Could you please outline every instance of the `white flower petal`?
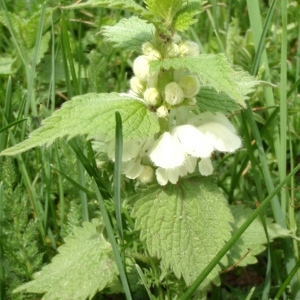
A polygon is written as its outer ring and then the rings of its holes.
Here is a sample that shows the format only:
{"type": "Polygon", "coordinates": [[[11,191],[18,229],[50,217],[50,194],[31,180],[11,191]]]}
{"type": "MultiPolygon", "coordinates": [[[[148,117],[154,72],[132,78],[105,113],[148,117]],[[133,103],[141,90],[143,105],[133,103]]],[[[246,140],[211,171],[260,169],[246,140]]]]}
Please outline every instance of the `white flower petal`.
{"type": "Polygon", "coordinates": [[[223,152],[233,152],[240,148],[242,144],[240,137],[228,128],[222,124],[213,122],[210,122],[197,127],[205,136],[206,140],[206,143],[211,145],[217,150],[223,152]]]}
{"type": "Polygon", "coordinates": [[[236,133],[234,126],[230,122],[223,114],[219,113],[213,114],[209,112],[205,112],[188,120],[192,124],[205,135],[206,143],[211,145],[217,150],[223,152],[233,152],[240,148],[242,144],[240,137],[236,133]]]}
{"type": "Polygon", "coordinates": [[[176,184],[178,180],[179,176],[179,170],[177,169],[171,169],[157,168],[156,173],[157,180],[160,185],[166,185],[168,182],[169,180],[172,184],[176,184]]]}
{"type": "MultiPolygon", "coordinates": [[[[123,145],[122,161],[124,162],[128,161],[133,158],[135,158],[138,154],[140,150],[143,143],[143,141],[140,141],[135,139],[131,139],[126,142],[123,145]]],[[[107,144],[106,150],[109,158],[114,161],[115,159],[115,141],[114,139],[110,141],[107,144]]]]}
{"type": "Polygon", "coordinates": [[[134,179],[138,177],[142,172],[144,168],[144,166],[140,164],[140,160],[131,159],[131,160],[124,163],[123,164],[123,172],[127,178],[134,179]]]}
{"type": "Polygon", "coordinates": [[[185,162],[184,161],[184,166],[186,169],[188,173],[190,173],[194,172],[195,168],[197,164],[197,158],[192,156],[187,156],[185,162]]]}
{"type": "Polygon", "coordinates": [[[178,140],[172,136],[169,132],[165,132],[165,133],[161,135],[159,139],[155,142],[150,152],[150,158],[156,166],[168,169],[172,169],[179,166],[183,164],[185,158],[185,154],[178,140]]]}
{"type": "Polygon", "coordinates": [[[159,184],[163,186],[167,184],[168,182],[168,178],[166,169],[158,168],[156,170],[156,177],[159,184]]]}
{"type": "Polygon", "coordinates": [[[213,168],[210,158],[203,158],[198,164],[200,174],[204,176],[208,176],[212,174],[213,172],[213,168]]]}
{"type": "Polygon", "coordinates": [[[182,125],[174,128],[171,133],[179,140],[182,147],[186,153],[191,155],[194,156],[203,158],[205,157],[209,157],[211,153],[212,153],[214,149],[211,143],[206,143],[206,137],[195,127],[191,125],[182,125]]]}

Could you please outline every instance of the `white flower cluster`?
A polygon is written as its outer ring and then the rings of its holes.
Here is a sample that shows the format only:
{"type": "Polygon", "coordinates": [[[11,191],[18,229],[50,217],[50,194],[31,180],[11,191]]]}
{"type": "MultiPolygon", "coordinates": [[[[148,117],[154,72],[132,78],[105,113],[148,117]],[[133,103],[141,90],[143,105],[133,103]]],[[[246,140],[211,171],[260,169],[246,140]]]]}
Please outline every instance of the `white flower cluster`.
{"type": "Polygon", "coordinates": [[[199,55],[199,49],[196,43],[189,41],[177,44],[175,43],[168,44],[164,50],[165,55],[163,55],[156,49],[152,43],[148,42],[142,45],[143,55],[139,56],[134,60],[133,67],[133,71],[135,76],[130,79],[130,94],[143,100],[147,105],[156,108],[157,117],[163,118],[167,117],[170,109],[174,106],[182,104],[185,100],[185,104],[195,104],[196,101],[194,97],[199,93],[200,87],[200,82],[197,75],[191,74],[188,70],[184,69],[167,71],[170,81],[163,86],[158,83],[162,74],[158,71],[150,73],[150,62],[154,60],[159,60],[163,58],[163,56],[171,57],[194,56],[199,55]]]}
{"type": "MultiPolygon", "coordinates": [[[[195,96],[200,92],[200,82],[198,76],[185,69],[173,70],[163,70],[150,73],[150,61],[159,60],[172,57],[199,56],[199,49],[196,43],[189,41],[167,44],[164,49],[159,51],[149,42],[145,43],[142,48],[143,54],[135,59],[133,66],[134,77],[131,78],[129,95],[143,101],[159,118],[163,118],[168,128],[162,128],[159,135],[151,138],[142,140],[132,139],[123,144],[123,171],[126,177],[139,180],[144,183],[152,182],[155,173],[159,185],[165,185],[169,182],[176,184],[179,178],[195,171],[196,167],[203,176],[212,175],[213,167],[210,157],[214,151],[227,152],[232,153],[241,147],[242,142],[235,129],[228,119],[223,114],[206,112],[202,113],[197,112],[195,104],[196,100],[195,96]]],[[[107,153],[110,158],[114,160],[114,142],[107,143],[107,153]]]]}

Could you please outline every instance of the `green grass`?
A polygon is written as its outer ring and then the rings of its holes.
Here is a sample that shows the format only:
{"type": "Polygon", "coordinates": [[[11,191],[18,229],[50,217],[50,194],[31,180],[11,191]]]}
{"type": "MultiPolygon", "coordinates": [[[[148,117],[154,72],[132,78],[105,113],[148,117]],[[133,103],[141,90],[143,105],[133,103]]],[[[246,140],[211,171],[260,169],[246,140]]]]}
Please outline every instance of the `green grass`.
{"type": "MultiPolygon", "coordinates": [[[[233,64],[239,65],[261,80],[272,84],[263,84],[251,95],[245,110],[239,111],[231,118],[243,140],[243,149],[232,155],[217,155],[215,161],[218,184],[230,203],[245,205],[257,210],[247,222],[204,269],[199,271],[199,277],[192,286],[187,287],[171,273],[162,274],[157,260],[148,255],[144,244],[138,241],[138,235],[134,230],[134,221],[131,216],[130,200],[135,193],[136,183],[121,177],[120,152],[116,152],[116,164],[105,161],[105,168],[98,169],[91,144],[80,137],[69,141],[61,140],[48,147],[41,147],[13,157],[0,157],[0,299],[40,299],[38,295],[13,294],[12,290],[23,283],[32,280],[33,274],[49,263],[66,237],[72,233],[73,228],[102,214],[108,238],[112,246],[125,296],[115,299],[139,299],[130,288],[130,280],[126,274],[126,256],[130,256],[146,288],[143,292],[153,299],[190,299],[198,286],[255,217],[259,217],[264,221],[266,216],[273,217],[276,223],[289,230],[295,235],[299,235],[300,216],[298,210],[300,198],[299,194],[298,175],[300,151],[299,137],[300,127],[299,116],[300,22],[300,5],[297,1],[211,0],[204,5],[204,10],[196,24],[184,35],[197,42],[203,54],[225,52],[233,64]],[[123,251],[127,247],[128,254],[123,251]]],[[[27,2],[1,0],[0,31],[0,58],[9,57],[15,60],[9,73],[0,63],[0,151],[25,139],[35,129],[39,127],[41,121],[74,96],[90,92],[127,92],[128,80],[132,76],[131,63],[138,53],[131,53],[114,48],[99,34],[101,27],[114,24],[122,18],[130,16],[129,12],[99,8],[66,11],[58,9],[51,11],[46,8],[72,4],[72,1],[50,1],[47,5],[41,0],[27,2]],[[25,22],[29,20],[37,12],[35,25],[17,25],[20,17],[25,22]],[[49,40],[45,40],[45,34],[49,34],[49,40]]],[[[267,245],[267,250],[259,256],[259,264],[253,266],[254,274],[246,284],[240,284],[239,276],[250,269],[237,266],[223,275],[221,284],[208,294],[208,299],[282,299],[300,299],[299,242],[295,239],[281,239],[267,245]],[[260,285],[255,279],[259,274],[264,280],[260,285]]],[[[118,129],[116,136],[121,146],[122,141],[120,117],[116,116],[118,129]]],[[[93,299],[108,299],[107,293],[99,293],[93,299]]]]}

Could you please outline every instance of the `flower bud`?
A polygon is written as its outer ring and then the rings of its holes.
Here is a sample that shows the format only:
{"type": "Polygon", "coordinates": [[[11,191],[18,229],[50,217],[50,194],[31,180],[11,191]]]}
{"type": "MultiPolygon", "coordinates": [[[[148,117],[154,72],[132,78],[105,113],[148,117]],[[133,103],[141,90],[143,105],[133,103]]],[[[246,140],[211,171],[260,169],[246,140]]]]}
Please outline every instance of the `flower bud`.
{"type": "Polygon", "coordinates": [[[166,48],[166,56],[169,57],[175,57],[179,55],[179,48],[177,44],[173,43],[169,44],[168,44],[166,48]]]}
{"type": "Polygon", "coordinates": [[[200,84],[198,76],[194,75],[183,76],[178,82],[178,85],[182,88],[184,95],[187,98],[191,98],[195,96],[199,93],[200,88],[200,84]]]}
{"type": "Polygon", "coordinates": [[[138,178],[142,183],[147,184],[151,182],[153,180],[154,176],[154,171],[152,167],[148,166],[144,166],[144,168],[142,172],[141,173],[138,178]]]}
{"type": "Polygon", "coordinates": [[[149,68],[150,68],[149,64],[149,60],[147,56],[143,55],[141,55],[136,58],[133,63],[133,71],[136,77],[137,77],[142,81],[146,81],[149,75],[149,68]]]}
{"type": "Polygon", "coordinates": [[[183,101],[184,97],[184,93],[181,87],[175,82],[170,82],[172,83],[168,83],[165,87],[165,98],[166,102],[172,105],[176,105],[181,103],[183,101]]]}
{"type": "Polygon", "coordinates": [[[149,105],[153,106],[157,106],[160,101],[160,95],[157,89],[152,87],[145,90],[144,95],[144,99],[149,105]]]}
{"type": "Polygon", "coordinates": [[[130,87],[133,92],[138,96],[142,95],[145,89],[145,83],[141,81],[138,77],[135,76],[130,79],[130,87]]]}
{"type": "Polygon", "coordinates": [[[159,51],[155,50],[152,50],[147,56],[151,62],[153,60],[157,60],[161,59],[161,53],[160,55],[159,51]]]}
{"type": "Polygon", "coordinates": [[[148,55],[151,51],[155,50],[155,49],[154,45],[151,42],[147,41],[149,42],[145,42],[142,46],[142,51],[144,55],[148,55]]]}
{"type": "Polygon", "coordinates": [[[179,52],[181,56],[194,56],[192,57],[198,56],[200,52],[199,47],[196,43],[189,40],[188,40],[180,44],[179,45],[179,52]]]}
{"type": "Polygon", "coordinates": [[[157,108],[156,112],[158,117],[160,118],[164,118],[167,117],[169,113],[167,107],[165,105],[161,105],[161,106],[157,108]]]}

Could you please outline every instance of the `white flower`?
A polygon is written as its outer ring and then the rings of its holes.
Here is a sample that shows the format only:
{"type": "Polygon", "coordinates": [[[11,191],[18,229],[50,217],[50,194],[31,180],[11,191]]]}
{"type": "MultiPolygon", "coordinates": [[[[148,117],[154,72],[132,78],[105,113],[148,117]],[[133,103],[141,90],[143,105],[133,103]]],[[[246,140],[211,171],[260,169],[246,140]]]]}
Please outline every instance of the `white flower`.
{"type": "Polygon", "coordinates": [[[236,133],[234,126],[230,122],[223,114],[219,113],[214,114],[209,112],[206,112],[190,119],[189,122],[195,126],[200,131],[205,135],[207,141],[213,146],[215,150],[222,152],[234,152],[241,147],[242,143],[241,139],[236,133]]]}
{"type": "MultiPolygon", "coordinates": [[[[131,179],[135,179],[141,175],[145,170],[147,166],[142,163],[143,159],[146,158],[148,159],[148,153],[154,142],[153,138],[141,140],[135,139],[134,138],[127,141],[123,144],[122,161],[122,170],[126,177],[131,179]]],[[[115,155],[115,140],[111,140],[111,141],[107,143],[107,148],[106,150],[109,158],[114,161],[115,155]]],[[[146,178],[147,173],[142,176],[146,178]]],[[[150,176],[148,173],[148,178],[150,176]]],[[[146,179],[143,181],[147,181],[146,179]]],[[[149,173],[149,169],[148,172],[149,173]]]]}
{"type": "Polygon", "coordinates": [[[214,150],[225,152],[233,152],[242,146],[241,140],[236,133],[235,129],[226,117],[220,113],[214,114],[207,112],[191,118],[192,124],[182,125],[174,127],[170,132],[164,132],[154,144],[150,152],[149,156],[152,161],[158,168],[156,174],[158,182],[163,185],[169,181],[175,184],[178,180],[179,176],[185,176],[188,172],[191,173],[195,169],[197,158],[201,158],[199,165],[199,170],[202,175],[207,176],[211,174],[213,169],[211,162],[209,158],[214,150]]]}
{"type": "Polygon", "coordinates": [[[187,175],[188,173],[192,173],[194,170],[197,163],[197,159],[196,157],[186,156],[184,163],[179,167],[173,169],[165,168],[157,168],[156,173],[157,180],[160,185],[166,185],[169,181],[174,184],[176,184],[180,176],[182,177],[187,175]]]}
{"type": "Polygon", "coordinates": [[[168,168],[172,169],[181,166],[184,162],[185,158],[185,154],[178,139],[168,132],[164,132],[160,137],[154,144],[151,151],[150,155],[150,159],[153,161],[156,166],[164,168],[168,168]]]}

